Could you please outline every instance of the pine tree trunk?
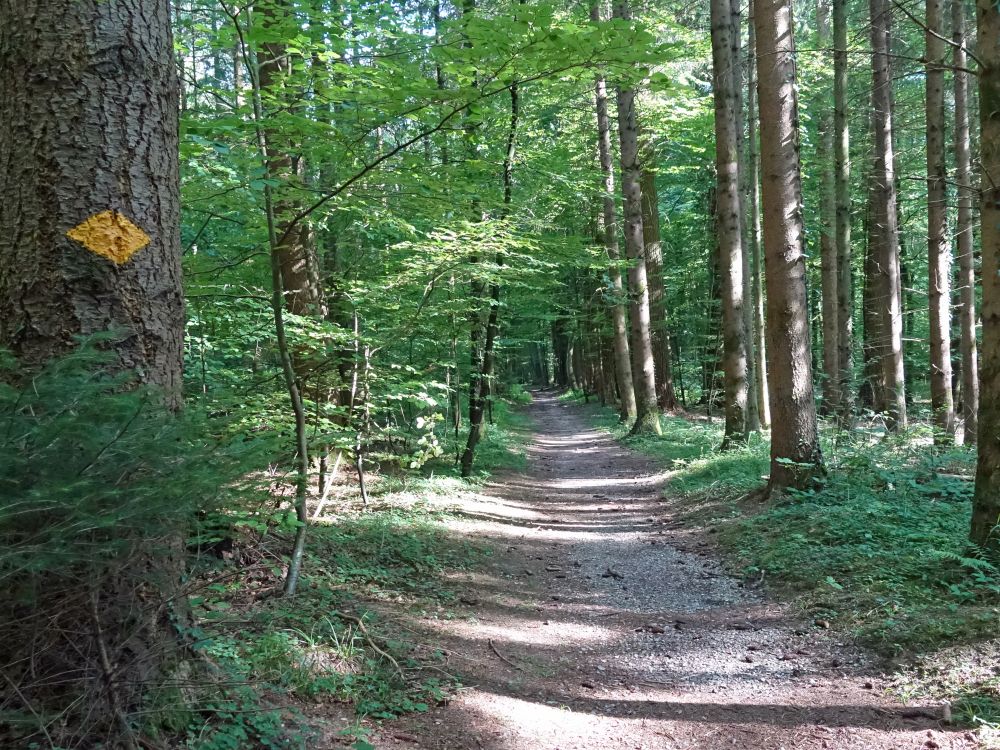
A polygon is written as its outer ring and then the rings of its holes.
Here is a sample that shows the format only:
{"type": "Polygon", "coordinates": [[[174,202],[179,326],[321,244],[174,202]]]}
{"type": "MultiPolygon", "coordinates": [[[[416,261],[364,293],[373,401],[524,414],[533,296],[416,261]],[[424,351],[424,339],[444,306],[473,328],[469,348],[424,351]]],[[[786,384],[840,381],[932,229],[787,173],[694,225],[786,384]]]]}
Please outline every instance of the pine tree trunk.
{"type": "Polygon", "coordinates": [[[871,278],[873,295],[872,304],[878,311],[878,336],[874,341],[880,363],[878,388],[884,393],[887,425],[891,430],[904,430],[907,424],[903,354],[901,302],[901,288],[899,274],[899,250],[893,141],[893,107],[890,44],[891,13],[888,0],[870,0],[871,19],[873,82],[872,96],[875,157],[872,179],[872,201],[869,233],[871,246],[871,271],[876,275],[875,284],[871,278]]]}
{"type": "MultiPolygon", "coordinates": [[[[839,407],[839,365],[838,276],[836,236],[836,223],[834,135],[833,113],[821,102],[819,127],[820,141],[819,167],[822,171],[821,187],[820,240],[822,311],[822,412],[827,415],[837,414],[839,407]]],[[[830,9],[829,0],[819,0],[816,7],[817,23],[817,47],[824,51],[830,43],[830,9]]]]}
{"type": "Polygon", "coordinates": [[[1,0],[0,5],[0,97],[4,113],[0,121],[0,331],[0,342],[17,356],[26,373],[78,346],[77,337],[114,331],[106,346],[114,351],[121,368],[162,389],[168,403],[180,406],[184,316],[180,261],[177,136],[178,88],[167,3],[150,0],[119,0],[112,9],[107,3],[82,3],[63,0],[41,3],[1,0]]]}
{"type": "MultiPolygon", "coordinates": [[[[489,307],[482,358],[481,369],[476,380],[478,387],[474,408],[470,402],[470,430],[461,460],[461,473],[464,478],[470,476],[473,467],[475,451],[483,435],[484,412],[487,407],[492,391],[496,357],[495,349],[499,331],[499,316],[501,301],[500,284],[494,280],[489,286],[489,307]]],[[[510,116],[506,150],[502,168],[503,206],[502,218],[507,219],[513,199],[513,169],[516,152],[517,135],[520,116],[520,99],[518,85],[510,86],[510,116]]],[[[502,259],[498,256],[496,262],[499,268],[502,259]]]]}
{"type": "Polygon", "coordinates": [[[945,0],[926,0],[926,104],[928,204],[928,242],[931,404],[936,443],[950,443],[954,436],[954,403],[952,393],[951,341],[951,261],[947,222],[944,114],[944,72],[946,45],[944,37],[943,10],[945,0]]]}
{"type": "Polygon", "coordinates": [[[971,179],[971,159],[968,106],[968,78],[967,69],[965,0],[952,0],[953,52],[953,71],[955,128],[954,132],[957,196],[958,203],[956,237],[960,302],[959,307],[962,408],[964,424],[964,445],[974,445],[977,438],[977,416],[979,395],[975,297],[975,264],[973,246],[973,193],[971,179]]]}
{"type": "Polygon", "coordinates": [[[833,123],[835,220],[834,243],[836,248],[837,334],[837,362],[839,370],[837,380],[838,423],[842,429],[851,429],[854,417],[853,328],[854,295],[852,269],[849,126],[847,111],[848,83],[847,60],[847,0],[833,0],[834,86],[834,118],[833,123]]]}
{"type": "Polygon", "coordinates": [[[978,37],[977,54],[981,63],[979,74],[981,179],[982,314],[983,331],[978,428],[978,457],[971,529],[971,541],[993,554],[1000,553],[1000,534],[997,527],[1000,522],[1000,184],[993,176],[1000,174],[1000,11],[992,0],[977,0],[978,37]]]}
{"type": "MultiPolygon", "coordinates": [[[[626,254],[630,262],[628,281],[630,303],[632,372],[636,398],[637,416],[631,433],[653,432],[659,435],[661,431],[656,395],[656,381],[650,327],[649,293],[644,254],[640,179],[641,171],[638,154],[639,127],[636,109],[636,91],[630,87],[618,87],[617,98],[626,254]]],[[[632,20],[627,0],[617,0],[614,9],[614,17],[625,20],[632,20]]]]}
{"type": "Polygon", "coordinates": [[[646,168],[642,169],[641,183],[643,228],[645,251],[645,262],[649,284],[650,300],[651,332],[656,377],[657,403],[661,409],[671,411],[676,409],[677,403],[673,380],[663,272],[662,249],[655,172],[648,168],[653,156],[651,149],[644,149],[646,168]]]}
{"type": "Polygon", "coordinates": [[[767,340],[769,363],[772,426],[770,492],[809,485],[822,470],[813,388],[806,292],[801,185],[799,162],[791,0],[759,0],[755,10],[756,56],[760,62],[758,92],[760,110],[763,228],[767,289],[767,340]]]}
{"type": "MultiPolygon", "coordinates": [[[[278,251],[285,302],[289,311],[296,315],[326,317],[327,310],[319,265],[316,256],[312,232],[308,221],[296,218],[301,206],[291,196],[301,192],[306,166],[302,158],[294,155],[295,145],[277,131],[269,131],[267,135],[269,171],[271,178],[280,182],[283,189],[277,191],[275,211],[278,251]]],[[[285,43],[266,41],[257,50],[259,85],[267,100],[275,103],[276,108],[293,108],[298,97],[288,80],[294,71],[295,56],[289,53],[285,43]]],[[[254,9],[261,32],[270,38],[284,34],[296,23],[290,16],[289,0],[259,0],[254,9]]]]}
{"type": "Polygon", "coordinates": [[[754,0],[749,0],[748,21],[748,72],[747,90],[748,132],[747,143],[748,189],[745,193],[749,200],[749,249],[752,277],[752,333],[755,364],[754,368],[755,388],[757,395],[759,421],[762,427],[769,428],[771,423],[768,390],[768,379],[765,340],[764,294],[763,285],[763,262],[761,254],[761,236],[759,154],[757,127],[756,84],[756,63],[754,17],[754,0]]]}
{"type": "MultiPolygon", "coordinates": [[[[619,412],[622,422],[630,421],[636,417],[636,402],[630,358],[627,315],[624,302],[625,296],[620,263],[615,196],[614,171],[612,156],[611,131],[608,113],[606,85],[603,76],[598,76],[595,85],[595,94],[599,157],[604,182],[603,205],[603,238],[610,264],[609,271],[611,300],[609,305],[612,320],[615,374],[619,392],[619,412]]],[[[591,8],[591,20],[597,22],[601,21],[599,6],[595,3],[591,8]]]]}
{"type": "MultiPolygon", "coordinates": [[[[106,2],[0,0],[0,245],[0,345],[13,353],[27,378],[48,361],[78,348],[79,338],[102,333],[114,367],[138,382],[158,387],[168,407],[180,408],[182,397],[182,347],[185,321],[181,274],[178,138],[179,85],[171,31],[170,4],[162,0],[121,0],[106,2]]],[[[168,675],[182,656],[178,629],[190,625],[181,584],[184,567],[181,529],[149,529],[157,544],[141,539],[107,564],[108,574],[38,593],[33,605],[46,616],[46,653],[31,653],[33,678],[53,678],[38,696],[23,682],[19,691],[25,710],[60,718],[47,723],[57,745],[79,747],[100,736],[108,747],[138,748],[130,723],[133,711],[153,712],[143,704],[145,690],[168,675]],[[89,730],[91,737],[74,737],[72,732],[89,730]]],[[[21,623],[29,641],[33,622],[21,623]]],[[[62,570],[62,580],[73,580],[73,570],[62,570]]]]}
{"type": "Polygon", "coordinates": [[[732,68],[739,63],[733,56],[733,36],[732,5],[730,0],[712,0],[711,7],[716,154],[716,234],[719,245],[719,271],[721,280],[725,426],[722,448],[727,449],[746,443],[749,432],[746,415],[748,386],[746,333],[743,309],[744,304],[743,261],[741,219],[742,213],[739,189],[738,150],[735,80],[732,68]]]}

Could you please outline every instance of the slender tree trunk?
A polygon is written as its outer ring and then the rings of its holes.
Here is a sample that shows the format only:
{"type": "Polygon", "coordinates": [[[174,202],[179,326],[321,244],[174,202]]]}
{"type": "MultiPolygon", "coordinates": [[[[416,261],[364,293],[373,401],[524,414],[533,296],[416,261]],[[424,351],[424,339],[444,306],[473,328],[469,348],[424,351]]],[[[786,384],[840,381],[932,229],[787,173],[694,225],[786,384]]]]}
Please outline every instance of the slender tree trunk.
{"type": "MultiPolygon", "coordinates": [[[[628,277],[630,306],[632,371],[636,397],[637,417],[631,433],[653,432],[660,435],[661,431],[656,395],[656,382],[650,328],[649,292],[644,254],[640,179],[641,171],[638,156],[639,125],[636,109],[636,91],[630,87],[618,87],[617,100],[624,211],[626,255],[630,262],[628,277]]],[[[617,0],[614,6],[614,17],[625,20],[632,20],[628,0],[617,0]]]]}
{"type": "MultiPolygon", "coordinates": [[[[834,143],[835,139],[832,111],[821,102],[819,128],[821,153],[819,157],[819,167],[822,171],[821,189],[820,236],[822,311],[822,412],[827,415],[835,415],[839,409],[839,399],[838,292],[838,268],[837,263],[834,143]]],[[[816,7],[817,23],[817,46],[824,51],[831,42],[830,17],[830,0],[819,0],[816,7]]]]}
{"type": "Polygon", "coordinates": [[[952,394],[951,341],[951,261],[947,222],[944,114],[944,69],[946,54],[943,17],[944,0],[926,0],[926,104],[928,204],[928,243],[930,346],[930,373],[932,420],[935,427],[935,443],[948,443],[954,439],[954,403],[952,394]]]}
{"type": "Polygon", "coordinates": [[[662,248],[658,204],[658,195],[655,182],[655,172],[648,167],[653,158],[652,149],[643,149],[646,159],[641,178],[642,217],[645,251],[645,262],[649,284],[650,300],[651,332],[656,376],[657,402],[661,409],[671,411],[677,408],[677,403],[673,380],[667,317],[665,285],[663,273],[662,248]]]}
{"type": "Polygon", "coordinates": [[[738,141],[736,115],[735,77],[732,68],[739,63],[733,56],[733,28],[731,0],[712,0],[711,6],[716,152],[716,234],[719,245],[719,267],[722,297],[723,365],[725,388],[725,429],[722,448],[727,449],[746,443],[749,433],[746,416],[748,383],[747,378],[747,352],[743,311],[744,300],[743,263],[738,163],[738,141]]]}
{"type": "Polygon", "coordinates": [[[805,278],[806,274],[797,129],[798,117],[795,84],[793,30],[790,0],[758,0],[755,13],[756,50],[759,67],[758,93],[760,105],[763,227],[767,288],[767,324],[772,426],[770,492],[809,485],[822,470],[813,387],[805,278]]]}
{"type": "MultiPolygon", "coordinates": [[[[280,359],[294,419],[297,462],[295,507],[298,525],[283,592],[290,597],[296,593],[304,552],[308,520],[307,497],[309,466],[309,445],[303,393],[302,372],[309,367],[300,353],[290,350],[286,337],[283,306],[293,314],[326,317],[328,313],[317,259],[308,222],[297,217],[299,207],[286,191],[302,182],[305,162],[291,153],[292,146],[282,134],[267,127],[269,119],[263,103],[265,94],[272,100],[291,107],[294,96],[289,90],[289,76],[293,74],[294,60],[282,42],[264,41],[257,51],[257,67],[252,94],[257,140],[267,179],[279,181],[284,189],[280,193],[268,182],[265,186],[265,204],[272,269],[272,310],[280,359]]],[[[269,0],[257,4],[252,15],[254,25],[269,37],[279,36],[291,21],[287,0],[269,0]]],[[[244,57],[249,58],[248,51],[244,49],[244,57]]]]}
{"type": "Polygon", "coordinates": [[[955,69],[953,73],[955,131],[954,135],[958,208],[956,241],[959,270],[958,281],[960,298],[959,311],[962,384],[962,402],[965,445],[975,445],[977,437],[977,416],[979,395],[975,297],[975,264],[973,248],[973,194],[971,178],[971,158],[968,105],[968,84],[966,42],[966,10],[964,0],[952,0],[953,58],[955,69]]]}
{"type": "Polygon", "coordinates": [[[884,394],[887,424],[890,430],[904,430],[907,423],[903,355],[898,223],[897,214],[893,142],[893,116],[892,73],[890,47],[891,13],[888,0],[870,0],[871,20],[873,83],[872,101],[875,144],[875,160],[872,178],[872,196],[870,236],[871,247],[871,270],[878,276],[873,302],[878,311],[878,337],[875,341],[881,364],[879,386],[884,394]]]}
{"type": "Polygon", "coordinates": [[[761,236],[759,154],[757,129],[756,76],[756,60],[754,18],[754,0],[749,0],[747,110],[748,114],[747,141],[748,189],[745,193],[749,201],[749,251],[752,267],[752,327],[755,364],[754,373],[759,419],[762,427],[767,428],[771,425],[768,389],[768,377],[766,356],[763,275],[763,260],[761,254],[761,236]]]}
{"type": "Polygon", "coordinates": [[[977,54],[981,63],[979,74],[981,179],[982,314],[983,322],[982,356],[978,421],[978,456],[970,540],[993,555],[1000,553],[1000,534],[997,527],[1000,522],[1000,177],[1000,51],[1000,11],[992,0],[977,0],[978,37],[977,54]]]}
{"type": "MultiPolygon", "coordinates": [[[[244,105],[244,64],[240,45],[237,44],[232,48],[231,55],[233,74],[233,99],[234,103],[237,108],[244,105]]],[[[235,9],[233,13],[238,13],[235,9]]]]}
{"type": "MultiPolygon", "coordinates": [[[[471,475],[476,448],[482,436],[484,412],[487,400],[490,396],[495,366],[495,346],[499,330],[500,290],[499,283],[495,281],[490,284],[490,307],[487,319],[481,371],[478,378],[479,391],[476,400],[475,409],[470,403],[470,429],[465,450],[461,459],[461,473],[464,478],[471,475]]],[[[516,150],[517,131],[520,117],[520,102],[518,85],[514,84],[510,89],[510,118],[508,130],[507,146],[504,158],[502,174],[503,186],[503,209],[502,218],[506,219],[513,197],[513,168],[516,150]]],[[[497,257],[498,267],[501,259],[497,257]]]]}
{"type": "MultiPolygon", "coordinates": [[[[606,85],[603,76],[598,76],[595,85],[595,92],[599,158],[604,181],[603,206],[603,237],[610,264],[609,270],[610,286],[609,293],[613,335],[615,374],[619,392],[619,413],[622,421],[630,421],[636,417],[636,400],[633,382],[628,339],[628,325],[618,243],[614,175],[610,126],[608,112],[606,85]]],[[[595,3],[591,8],[591,21],[600,22],[600,7],[595,3]]]]}
{"type": "Polygon", "coordinates": [[[851,239],[850,155],[849,144],[847,45],[848,41],[847,0],[833,0],[834,88],[833,148],[834,154],[834,194],[835,212],[834,243],[836,248],[837,340],[838,387],[837,391],[838,423],[842,429],[850,429],[853,424],[854,409],[853,336],[853,289],[851,239]]]}
{"type": "Polygon", "coordinates": [[[743,337],[746,353],[747,406],[745,411],[747,432],[758,432],[761,428],[760,406],[755,385],[757,367],[753,337],[754,311],[751,304],[752,296],[752,262],[750,246],[750,217],[747,216],[745,198],[749,190],[750,171],[747,162],[743,89],[744,83],[741,9],[741,0],[730,0],[731,42],[731,52],[734,99],[733,106],[735,118],[737,171],[741,205],[740,222],[740,252],[742,283],[742,303],[743,337]]]}
{"type": "Polygon", "coordinates": [[[0,51],[3,110],[0,127],[0,343],[14,353],[26,373],[80,345],[77,338],[114,330],[108,344],[122,369],[161,389],[168,404],[180,406],[184,317],[179,244],[177,113],[178,86],[170,32],[169,8],[151,0],[123,0],[113,9],[103,3],[81,3],[59,0],[40,4],[1,0],[0,51]],[[133,39],[135,64],[120,64],[121,38],[133,39]]]}

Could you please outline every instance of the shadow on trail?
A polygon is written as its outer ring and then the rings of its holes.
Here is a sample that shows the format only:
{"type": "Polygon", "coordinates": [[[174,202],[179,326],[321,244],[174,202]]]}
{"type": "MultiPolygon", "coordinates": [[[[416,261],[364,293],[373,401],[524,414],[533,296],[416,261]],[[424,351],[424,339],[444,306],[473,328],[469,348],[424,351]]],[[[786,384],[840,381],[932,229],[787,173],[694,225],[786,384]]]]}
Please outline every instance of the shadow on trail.
{"type": "Polygon", "coordinates": [[[476,500],[456,509],[451,534],[489,541],[497,552],[488,569],[465,576],[466,602],[447,617],[403,616],[404,628],[445,654],[438,668],[459,677],[467,687],[447,708],[399,722],[419,735],[421,747],[490,750],[633,748],[861,748],[920,747],[926,730],[940,729],[933,710],[914,710],[892,704],[861,686],[865,666],[848,646],[800,628],[784,610],[724,573],[701,539],[664,516],[660,496],[669,476],[606,436],[587,427],[572,406],[538,393],[531,411],[538,430],[525,472],[493,480],[476,500]]]}

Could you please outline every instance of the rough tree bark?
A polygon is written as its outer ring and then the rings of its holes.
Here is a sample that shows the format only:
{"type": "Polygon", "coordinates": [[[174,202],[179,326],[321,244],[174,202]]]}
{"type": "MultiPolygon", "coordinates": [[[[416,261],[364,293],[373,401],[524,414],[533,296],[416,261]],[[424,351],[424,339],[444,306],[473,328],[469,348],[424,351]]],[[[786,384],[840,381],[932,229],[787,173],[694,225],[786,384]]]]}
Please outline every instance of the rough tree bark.
{"type": "MultiPolygon", "coordinates": [[[[656,395],[656,382],[650,328],[649,292],[644,254],[640,180],[641,170],[638,157],[638,143],[639,129],[634,88],[619,86],[617,90],[617,102],[624,211],[626,255],[630,262],[628,276],[631,328],[631,360],[636,399],[637,414],[632,433],[653,432],[660,435],[661,431],[656,395]]],[[[631,21],[631,14],[627,0],[618,0],[614,6],[614,17],[631,21]]]]}
{"type": "Polygon", "coordinates": [[[981,175],[982,318],[983,331],[978,432],[978,456],[970,540],[992,554],[1000,553],[1000,535],[996,532],[1000,519],[1000,176],[1000,50],[1000,11],[992,0],[977,0],[978,55],[981,65],[979,76],[981,175]]]}
{"type": "Polygon", "coordinates": [[[847,44],[847,0],[833,0],[834,94],[833,144],[834,150],[834,203],[835,212],[834,243],[836,248],[837,342],[838,386],[837,390],[838,422],[841,428],[849,429],[852,425],[854,412],[853,339],[853,279],[852,275],[849,123],[847,113],[848,97],[847,44]]]}
{"type": "Polygon", "coordinates": [[[876,279],[870,279],[873,306],[878,310],[877,338],[872,342],[880,362],[878,389],[884,394],[887,425],[891,430],[904,430],[907,424],[902,335],[901,292],[899,273],[899,244],[893,144],[893,107],[890,35],[891,13],[888,0],[870,0],[873,84],[872,98],[875,151],[871,188],[871,210],[869,236],[871,258],[870,269],[876,279]]]}
{"type": "MultiPolygon", "coordinates": [[[[598,76],[595,85],[595,93],[599,158],[604,181],[603,204],[603,239],[610,263],[609,271],[610,285],[610,309],[612,321],[615,373],[619,394],[619,413],[622,421],[630,421],[636,417],[636,401],[630,359],[627,316],[624,302],[625,298],[620,262],[615,199],[614,169],[612,158],[611,132],[608,114],[606,83],[603,76],[598,76]]],[[[591,8],[591,20],[598,23],[601,19],[599,6],[595,3],[591,8]]]]}
{"type": "MultiPolygon", "coordinates": [[[[819,166],[822,171],[821,188],[820,243],[822,312],[822,409],[825,415],[835,415],[839,409],[839,402],[838,289],[836,226],[834,135],[833,112],[821,102],[819,125],[820,145],[819,166]]],[[[830,0],[819,0],[816,7],[817,25],[817,47],[824,51],[831,41],[830,17],[830,0]]]]}
{"type": "MultiPolygon", "coordinates": [[[[473,466],[475,451],[483,433],[484,411],[491,392],[496,359],[495,350],[499,329],[499,316],[501,300],[500,284],[495,280],[489,284],[490,300],[490,307],[487,320],[481,371],[477,379],[479,391],[475,409],[470,403],[470,430],[461,460],[461,472],[463,477],[470,477],[473,466]]],[[[513,197],[513,169],[516,152],[517,133],[520,115],[520,102],[518,86],[515,84],[510,87],[510,116],[507,141],[502,171],[503,193],[503,203],[502,218],[507,219],[513,197]]],[[[502,262],[498,255],[497,266],[502,262]]]]}
{"type": "Polygon", "coordinates": [[[805,265],[798,142],[791,0],[758,0],[755,10],[756,55],[759,66],[758,93],[760,111],[763,230],[767,288],[767,338],[771,392],[770,399],[772,422],[770,492],[809,485],[822,470],[813,387],[805,279],[805,265]]]}
{"type": "MultiPolygon", "coordinates": [[[[170,4],[164,0],[121,0],[106,2],[0,0],[0,234],[0,345],[13,351],[26,375],[79,345],[77,338],[106,332],[113,366],[141,383],[158,386],[168,407],[180,407],[184,325],[179,222],[178,129],[179,88],[171,32],[170,4]]],[[[58,691],[48,686],[40,700],[74,699],[74,677],[88,682],[79,698],[89,717],[108,717],[108,745],[137,748],[127,716],[140,707],[145,689],[167,674],[180,656],[177,626],[189,624],[181,584],[184,565],[180,529],[160,529],[156,546],[142,544],[109,564],[110,571],[68,593],[59,588],[62,605],[46,626],[65,639],[65,653],[54,647],[32,657],[34,674],[45,674],[46,662],[56,659],[58,691]],[[87,606],[70,601],[78,593],[87,606]]],[[[52,732],[71,730],[79,718],[68,705],[59,724],[48,722],[52,732]]],[[[38,608],[54,592],[38,592],[38,608]]],[[[79,746],[83,739],[68,737],[65,745],[79,746]]]]}
{"type": "MultiPolygon", "coordinates": [[[[301,220],[291,223],[301,207],[290,195],[301,191],[306,166],[303,159],[293,154],[295,147],[280,133],[272,130],[267,132],[269,172],[273,180],[280,181],[285,189],[276,191],[275,211],[278,249],[285,303],[292,314],[324,317],[327,313],[321,274],[309,221],[301,220]]],[[[264,107],[284,108],[293,107],[298,97],[289,82],[297,56],[289,54],[284,42],[264,41],[257,52],[259,86],[264,99],[264,107]]],[[[288,0],[258,0],[254,11],[259,17],[258,25],[268,37],[278,36],[294,22],[289,16],[290,9],[288,0]]]]}
{"type": "Polygon", "coordinates": [[[655,173],[649,166],[653,160],[653,150],[647,147],[643,151],[643,167],[641,179],[642,217],[645,251],[645,262],[649,284],[651,327],[651,333],[656,377],[657,403],[661,409],[671,411],[678,407],[673,381],[669,331],[667,319],[665,282],[663,272],[662,247],[658,203],[658,195],[655,182],[655,173]]]}
{"type": "Polygon", "coordinates": [[[760,425],[764,428],[770,427],[770,407],[768,393],[768,378],[766,357],[763,276],[763,262],[761,254],[761,236],[759,154],[757,127],[756,84],[756,63],[754,17],[754,0],[750,0],[748,9],[747,120],[747,178],[748,188],[745,193],[749,202],[748,232],[749,244],[747,251],[751,262],[752,328],[754,359],[754,376],[760,425]]]}
{"type": "Polygon", "coordinates": [[[0,342],[18,357],[26,372],[78,346],[77,337],[111,330],[110,347],[122,369],[161,389],[170,404],[180,405],[184,317],[180,267],[177,132],[178,83],[174,66],[168,5],[154,0],[122,0],[114,5],[57,0],[45,3],[0,2],[0,92],[4,113],[0,125],[0,342]]]}
{"type": "Polygon", "coordinates": [[[748,392],[746,331],[743,310],[744,303],[743,260],[739,182],[735,78],[732,68],[740,63],[734,58],[732,38],[734,29],[731,0],[711,0],[711,24],[716,151],[716,234],[719,247],[719,268],[722,298],[722,316],[725,428],[722,448],[727,449],[746,443],[749,432],[746,413],[748,392]]]}
{"type": "Polygon", "coordinates": [[[930,347],[930,374],[932,421],[935,427],[935,443],[948,443],[954,439],[954,404],[952,392],[951,338],[951,260],[947,221],[944,115],[944,71],[946,52],[943,18],[944,0],[926,0],[925,58],[926,62],[926,100],[928,207],[928,243],[930,347]]]}
{"type": "Polygon", "coordinates": [[[952,0],[954,114],[955,122],[954,140],[956,169],[955,176],[958,203],[956,237],[960,302],[959,311],[962,381],[961,386],[964,444],[975,445],[977,437],[978,385],[978,360],[976,332],[975,285],[975,264],[973,246],[973,192],[971,178],[971,159],[968,102],[968,85],[966,41],[966,9],[964,0],[952,0]]]}

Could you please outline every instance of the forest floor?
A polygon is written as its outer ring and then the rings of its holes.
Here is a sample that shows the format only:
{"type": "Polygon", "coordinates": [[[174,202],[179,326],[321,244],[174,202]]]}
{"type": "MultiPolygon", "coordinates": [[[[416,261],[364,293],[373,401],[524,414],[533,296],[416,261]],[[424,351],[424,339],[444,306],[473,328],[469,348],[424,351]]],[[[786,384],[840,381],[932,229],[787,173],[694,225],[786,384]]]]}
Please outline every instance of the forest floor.
{"type": "Polygon", "coordinates": [[[445,705],[375,727],[366,740],[376,747],[493,750],[597,748],[742,748],[832,748],[976,748],[975,734],[946,725],[941,704],[903,705],[889,698],[877,658],[820,622],[800,619],[789,604],[771,600],[756,584],[725,573],[711,531],[683,527],[662,493],[668,477],[652,460],[618,444],[610,434],[592,428],[583,409],[539,392],[527,412],[533,423],[524,471],[499,473],[478,492],[461,495],[449,509],[448,532],[492,547],[493,553],[476,569],[454,573],[449,583],[463,593],[447,616],[382,605],[382,614],[430,651],[443,654],[442,669],[458,677],[463,686],[445,705]]]}

